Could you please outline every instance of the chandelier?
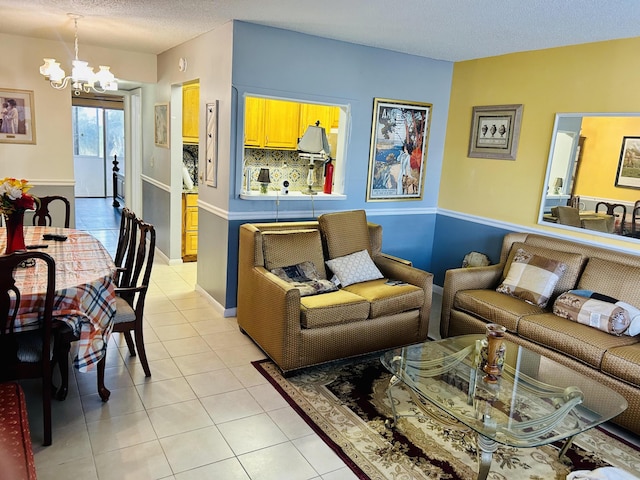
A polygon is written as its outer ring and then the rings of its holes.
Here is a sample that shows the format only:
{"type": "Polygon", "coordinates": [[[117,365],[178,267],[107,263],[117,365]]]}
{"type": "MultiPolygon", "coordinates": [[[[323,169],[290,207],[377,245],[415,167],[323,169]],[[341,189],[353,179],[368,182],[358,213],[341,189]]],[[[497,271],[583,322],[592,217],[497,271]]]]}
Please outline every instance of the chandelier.
{"type": "Polygon", "coordinates": [[[83,92],[88,93],[92,90],[96,92],[103,93],[106,91],[116,91],[118,87],[115,77],[110,71],[110,67],[101,65],[97,73],[84,61],[78,60],[78,20],[83,16],[69,13],[68,16],[74,20],[75,34],[75,60],[72,61],[72,71],[70,76],[66,76],[65,71],[60,67],[60,63],[52,58],[45,58],[44,63],[40,68],[40,73],[48,79],[52,87],[60,90],[64,89],[70,84],[74,91],[74,95],[79,95],[83,92]]]}

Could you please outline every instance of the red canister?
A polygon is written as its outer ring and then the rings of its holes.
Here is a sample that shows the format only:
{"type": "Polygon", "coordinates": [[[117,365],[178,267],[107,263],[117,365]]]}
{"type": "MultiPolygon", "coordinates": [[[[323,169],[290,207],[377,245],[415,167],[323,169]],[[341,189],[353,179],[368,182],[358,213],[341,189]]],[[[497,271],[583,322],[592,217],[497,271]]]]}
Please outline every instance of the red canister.
{"type": "Polygon", "coordinates": [[[333,163],[334,162],[330,161],[326,163],[324,173],[325,175],[323,191],[326,194],[332,194],[332,187],[334,167],[333,163]]]}

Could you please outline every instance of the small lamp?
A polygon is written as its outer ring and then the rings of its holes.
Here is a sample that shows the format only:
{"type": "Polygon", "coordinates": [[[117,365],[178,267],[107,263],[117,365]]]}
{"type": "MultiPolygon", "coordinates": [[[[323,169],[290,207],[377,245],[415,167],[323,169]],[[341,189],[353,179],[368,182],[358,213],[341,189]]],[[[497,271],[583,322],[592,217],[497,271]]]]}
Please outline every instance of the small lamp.
{"type": "Polygon", "coordinates": [[[561,177],[557,177],[554,183],[554,194],[560,194],[563,186],[563,180],[561,177]]]}
{"type": "Polygon", "coordinates": [[[317,193],[313,189],[315,178],[314,170],[315,168],[315,161],[318,160],[325,162],[330,155],[331,149],[324,128],[319,126],[321,122],[317,121],[315,125],[309,125],[303,136],[298,143],[298,150],[301,152],[300,157],[305,158],[309,158],[309,167],[307,179],[308,190],[302,193],[313,195],[317,193]]]}
{"type": "Polygon", "coordinates": [[[260,184],[260,193],[262,194],[266,194],[268,190],[268,186],[271,181],[270,180],[269,169],[267,168],[261,168],[258,177],[258,181],[260,184]]]}

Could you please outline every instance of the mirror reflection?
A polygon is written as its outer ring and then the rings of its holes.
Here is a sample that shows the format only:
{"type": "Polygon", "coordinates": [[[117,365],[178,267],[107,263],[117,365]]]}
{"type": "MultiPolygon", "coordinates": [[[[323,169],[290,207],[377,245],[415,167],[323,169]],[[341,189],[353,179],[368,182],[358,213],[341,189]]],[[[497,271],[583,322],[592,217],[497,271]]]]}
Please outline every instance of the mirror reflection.
{"type": "Polygon", "coordinates": [[[640,113],[620,114],[575,114],[557,114],[549,157],[546,181],[542,196],[540,221],[596,231],[601,233],[630,238],[640,238],[640,113]]]}

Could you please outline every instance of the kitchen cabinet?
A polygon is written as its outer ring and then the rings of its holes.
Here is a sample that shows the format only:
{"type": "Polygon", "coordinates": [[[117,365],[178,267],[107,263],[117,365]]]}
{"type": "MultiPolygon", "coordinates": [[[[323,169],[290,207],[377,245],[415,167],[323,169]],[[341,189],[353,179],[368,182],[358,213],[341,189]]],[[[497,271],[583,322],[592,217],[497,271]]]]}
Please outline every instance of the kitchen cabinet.
{"type": "Polygon", "coordinates": [[[182,193],[182,258],[184,262],[197,261],[198,224],[198,209],[197,205],[198,193],[182,193]]]}
{"type": "Polygon", "coordinates": [[[300,125],[299,136],[301,138],[309,125],[315,125],[317,121],[320,121],[320,126],[324,128],[328,135],[331,128],[337,128],[339,119],[339,108],[325,105],[311,104],[301,104],[300,109],[300,125]]]}
{"type": "Polygon", "coordinates": [[[260,147],[264,146],[264,122],[265,102],[265,98],[246,97],[245,118],[245,146],[254,147],[260,147]]]}
{"type": "Polygon", "coordinates": [[[198,143],[199,139],[199,83],[195,83],[191,84],[187,84],[182,86],[182,134],[184,143],[198,143]]]}
{"type": "Polygon", "coordinates": [[[296,150],[299,133],[300,111],[300,104],[293,102],[248,97],[246,101],[245,122],[245,146],[259,148],[289,150],[296,150]]]}
{"type": "Polygon", "coordinates": [[[264,124],[265,136],[264,147],[278,149],[297,149],[299,121],[300,115],[300,105],[293,102],[274,100],[265,100],[265,119],[264,124]]]}

